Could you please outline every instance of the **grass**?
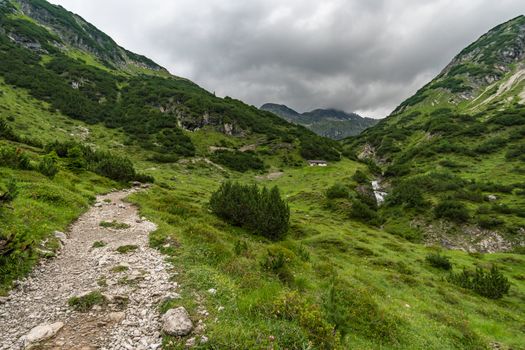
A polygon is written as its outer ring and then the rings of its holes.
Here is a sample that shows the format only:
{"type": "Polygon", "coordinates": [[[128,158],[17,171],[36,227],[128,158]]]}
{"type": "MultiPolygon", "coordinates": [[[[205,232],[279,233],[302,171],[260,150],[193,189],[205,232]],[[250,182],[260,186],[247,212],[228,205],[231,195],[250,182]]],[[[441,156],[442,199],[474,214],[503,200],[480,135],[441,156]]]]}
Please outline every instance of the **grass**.
{"type": "Polygon", "coordinates": [[[104,221],[100,222],[99,226],[106,228],[110,228],[114,229],[119,230],[127,229],[131,227],[129,224],[124,223],[113,220],[112,222],[104,221]]]}
{"type": "Polygon", "coordinates": [[[111,269],[111,272],[118,273],[124,272],[129,270],[129,267],[127,266],[122,265],[118,265],[111,269]]]}
{"type": "MultiPolygon", "coordinates": [[[[436,269],[425,263],[425,258],[435,250],[348,219],[344,212],[334,212],[325,205],[325,190],[336,183],[353,184],[350,178],[357,169],[363,169],[362,165],[348,160],[323,168],[285,169],[285,175],[274,181],[258,181],[269,186],[278,185],[291,207],[291,229],[286,239],[279,242],[268,242],[241,229],[230,226],[207,212],[207,199],[224,178],[207,165],[193,165],[190,172],[182,165],[160,167],[155,175],[163,186],[156,186],[149,191],[132,195],[130,199],[141,207],[142,213],[158,224],[158,230],[150,236],[150,243],[166,254],[182,273],[177,276],[177,281],[185,287],[180,291],[183,299],[164,306],[186,305],[191,314],[198,313],[193,292],[202,296],[203,304],[217,322],[208,324],[209,346],[220,348],[252,348],[257,347],[300,348],[312,340],[320,349],[327,345],[296,312],[295,317],[277,317],[271,313],[288,294],[295,291],[300,295],[299,305],[307,309],[318,306],[321,313],[312,321],[316,328],[326,322],[340,324],[341,348],[379,349],[482,349],[491,341],[518,348],[525,340],[520,330],[525,320],[523,302],[525,265],[503,263],[500,259],[510,258],[525,262],[523,256],[508,254],[483,255],[483,264],[498,263],[512,282],[511,293],[500,302],[494,302],[460,289],[445,280],[448,272],[436,269]],[[335,278],[340,288],[350,296],[365,295],[352,306],[334,309],[329,301],[335,278]],[[212,298],[205,291],[213,287],[221,292],[212,298]],[[171,186],[170,180],[174,175],[183,186],[171,186]],[[275,256],[268,262],[269,250],[275,256]],[[217,311],[219,307],[228,305],[223,311],[217,311]]],[[[480,262],[479,257],[458,251],[445,251],[456,271],[480,262]]],[[[183,343],[166,337],[165,349],[184,349],[183,343]]],[[[242,175],[230,175],[230,179],[254,182],[254,173],[242,175]]]]}
{"type": "Polygon", "coordinates": [[[37,172],[17,170],[0,167],[0,187],[4,186],[6,181],[12,178],[16,178],[19,194],[9,206],[0,208],[0,240],[5,239],[12,242],[14,250],[11,254],[0,256],[0,295],[5,294],[10,288],[12,282],[28,273],[38,261],[38,251],[33,249],[43,241],[47,242],[43,248],[54,251],[59,247],[53,235],[54,230],[64,232],[71,223],[90,207],[94,201],[97,194],[105,193],[114,187],[119,187],[113,182],[88,172],[77,174],[61,171],[51,180],[37,172]]]}
{"type": "Polygon", "coordinates": [[[94,291],[82,296],[77,297],[73,297],[68,300],[68,305],[75,310],[81,312],[86,312],[90,311],[93,307],[97,305],[99,306],[103,306],[107,303],[107,299],[102,293],[98,291],[94,291]]]}
{"type": "Polygon", "coordinates": [[[122,254],[127,254],[136,251],[138,248],[138,246],[134,245],[124,245],[117,248],[116,251],[122,254]]]}
{"type": "Polygon", "coordinates": [[[101,248],[106,246],[108,244],[102,241],[95,241],[92,246],[92,248],[101,248]]]}

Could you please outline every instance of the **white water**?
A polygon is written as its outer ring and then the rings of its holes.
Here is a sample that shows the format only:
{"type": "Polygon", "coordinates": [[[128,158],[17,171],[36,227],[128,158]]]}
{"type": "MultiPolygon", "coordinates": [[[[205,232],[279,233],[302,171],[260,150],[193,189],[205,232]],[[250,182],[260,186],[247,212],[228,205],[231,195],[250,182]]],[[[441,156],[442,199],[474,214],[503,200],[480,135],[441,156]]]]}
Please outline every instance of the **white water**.
{"type": "Polygon", "coordinates": [[[387,193],[383,191],[382,190],[379,180],[375,180],[371,182],[374,193],[376,200],[377,204],[380,205],[384,203],[387,193]]]}

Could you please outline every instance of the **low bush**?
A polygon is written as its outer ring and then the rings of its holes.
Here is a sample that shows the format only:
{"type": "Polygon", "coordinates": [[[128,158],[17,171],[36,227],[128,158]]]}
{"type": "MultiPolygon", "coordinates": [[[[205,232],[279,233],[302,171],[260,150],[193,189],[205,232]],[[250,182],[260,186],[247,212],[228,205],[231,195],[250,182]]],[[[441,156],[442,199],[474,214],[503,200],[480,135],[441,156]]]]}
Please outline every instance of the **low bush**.
{"type": "Polygon", "coordinates": [[[250,152],[228,151],[223,150],[221,151],[216,151],[211,157],[212,160],[217,163],[225,166],[233,170],[241,172],[245,172],[249,170],[264,170],[264,163],[254,152],[250,152]]]}
{"type": "Polygon", "coordinates": [[[350,196],[350,191],[345,185],[338,183],[330,187],[326,192],[326,197],[329,199],[345,198],[349,198],[350,196]]]}
{"type": "Polygon", "coordinates": [[[447,270],[447,271],[452,269],[452,264],[449,257],[444,256],[438,253],[432,253],[428,255],[427,255],[425,259],[430,265],[436,268],[440,269],[447,270]]]}
{"type": "Polygon", "coordinates": [[[31,166],[29,158],[25,152],[18,148],[10,147],[0,147],[0,166],[3,166],[14,169],[26,170],[30,170],[31,166]]]}
{"type": "Polygon", "coordinates": [[[368,177],[363,171],[359,170],[357,170],[352,177],[353,180],[359,184],[368,184],[370,181],[368,177]]]}
{"type": "Polygon", "coordinates": [[[403,181],[393,188],[391,194],[387,197],[386,204],[392,206],[397,205],[401,205],[408,208],[425,208],[428,204],[424,199],[422,190],[420,188],[416,183],[408,181],[403,181]]]}
{"type": "Polygon", "coordinates": [[[60,142],[56,141],[45,146],[46,152],[53,152],[59,157],[67,159],[67,165],[70,170],[77,172],[87,170],[92,171],[102,176],[121,182],[133,181],[148,182],[152,182],[155,180],[150,176],[137,173],[131,161],[127,158],[107,151],[95,150],[88,146],[75,142],[60,142]]]}
{"type": "Polygon", "coordinates": [[[213,213],[232,224],[238,226],[243,227],[267,238],[274,240],[280,239],[285,235],[289,228],[290,211],[288,206],[281,196],[277,186],[269,190],[265,187],[261,190],[255,185],[244,185],[237,183],[225,182],[220,187],[212,196],[210,200],[210,206],[213,213]]]}
{"type": "Polygon", "coordinates": [[[11,202],[17,197],[18,193],[18,188],[15,178],[14,180],[13,178],[9,180],[5,186],[5,190],[0,194],[0,205],[11,202]]]}
{"type": "Polygon", "coordinates": [[[479,226],[480,227],[484,229],[491,229],[500,226],[504,223],[502,220],[492,216],[483,215],[479,216],[478,216],[476,221],[479,226]]]}
{"type": "Polygon", "coordinates": [[[57,161],[58,155],[57,157],[56,153],[53,152],[49,154],[45,156],[44,156],[38,165],[38,171],[44,175],[51,179],[53,179],[58,172],[59,170],[57,166],[57,161]]]}
{"type": "Polygon", "coordinates": [[[451,200],[444,200],[437,205],[434,210],[435,216],[438,218],[446,219],[458,223],[464,223],[468,221],[470,217],[468,210],[464,204],[460,202],[451,200]]]}
{"type": "Polygon", "coordinates": [[[389,343],[397,343],[399,335],[399,320],[386,312],[380,309],[378,305],[370,295],[369,291],[354,286],[340,278],[336,278],[332,283],[324,303],[324,307],[326,311],[328,320],[336,326],[336,328],[343,336],[347,334],[359,335],[365,338],[370,339],[380,344],[389,343]]]}
{"type": "Polygon", "coordinates": [[[334,331],[334,327],[325,319],[321,310],[317,305],[308,303],[297,291],[284,293],[279,296],[273,304],[271,313],[275,318],[296,321],[306,332],[315,349],[326,350],[341,349],[339,334],[334,331]]]}
{"type": "Polygon", "coordinates": [[[375,226],[380,225],[380,218],[376,210],[375,210],[361,200],[357,199],[353,199],[351,204],[350,215],[351,217],[375,226]]]}
{"type": "Polygon", "coordinates": [[[493,265],[490,271],[486,271],[479,267],[476,268],[475,273],[466,269],[459,273],[451,273],[448,279],[451,282],[463,288],[471,290],[480,295],[492,299],[499,299],[509,292],[510,287],[510,283],[507,278],[503,275],[495,265],[493,265]]]}

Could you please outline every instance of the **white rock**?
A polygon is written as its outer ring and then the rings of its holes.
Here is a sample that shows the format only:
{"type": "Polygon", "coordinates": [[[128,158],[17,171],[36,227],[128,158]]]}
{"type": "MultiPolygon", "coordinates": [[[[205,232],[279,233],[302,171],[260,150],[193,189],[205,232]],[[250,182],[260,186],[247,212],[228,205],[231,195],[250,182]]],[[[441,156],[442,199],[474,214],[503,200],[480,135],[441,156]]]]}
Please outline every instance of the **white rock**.
{"type": "Polygon", "coordinates": [[[202,336],[200,340],[201,345],[202,344],[204,344],[208,343],[209,339],[208,337],[204,336],[202,336]]]}
{"type": "Polygon", "coordinates": [[[191,332],[193,328],[193,324],[190,318],[188,313],[184,307],[180,307],[175,309],[170,309],[167,313],[162,316],[162,323],[163,321],[162,329],[166,334],[174,336],[186,336],[191,332]]]}
{"type": "Polygon", "coordinates": [[[186,347],[194,347],[196,344],[196,340],[195,338],[191,338],[187,340],[185,344],[186,347]]]}
{"type": "Polygon", "coordinates": [[[103,204],[99,202],[97,203],[96,204],[95,202],[94,207],[98,208],[102,207],[103,204]]]}
{"type": "Polygon", "coordinates": [[[24,346],[27,348],[32,344],[48,339],[56,335],[56,333],[65,325],[61,322],[57,322],[52,324],[45,323],[47,324],[42,324],[32,329],[28,334],[23,337],[24,342],[24,346]]]}
{"type": "Polygon", "coordinates": [[[217,291],[216,289],[212,288],[208,290],[208,294],[209,293],[212,295],[216,295],[217,291]]]}
{"type": "Polygon", "coordinates": [[[498,199],[496,195],[488,195],[488,200],[492,202],[497,200],[498,199]]]}
{"type": "Polygon", "coordinates": [[[125,313],[123,312],[113,312],[109,314],[109,319],[114,322],[119,323],[125,318],[125,313]]]}
{"type": "Polygon", "coordinates": [[[55,238],[59,239],[62,243],[66,243],[65,242],[67,239],[68,238],[66,234],[62,232],[58,231],[55,231],[54,234],[55,238]]]}

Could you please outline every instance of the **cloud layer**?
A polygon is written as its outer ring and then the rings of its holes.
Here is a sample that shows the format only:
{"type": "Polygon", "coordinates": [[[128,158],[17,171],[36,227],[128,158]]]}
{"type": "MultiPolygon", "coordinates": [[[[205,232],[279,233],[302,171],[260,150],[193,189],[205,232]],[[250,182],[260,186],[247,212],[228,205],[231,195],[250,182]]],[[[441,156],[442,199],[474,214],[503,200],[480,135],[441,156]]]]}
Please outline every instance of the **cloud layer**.
{"type": "Polygon", "coordinates": [[[265,102],[283,103],[300,111],[329,107],[358,112],[371,117],[383,117],[438,73],[459,51],[495,25],[525,13],[525,3],[521,0],[315,0],[147,0],[50,0],[80,15],[114,38],[121,45],[133,51],[146,55],[167,68],[174,74],[188,78],[221,96],[228,95],[258,106],[265,102]]]}

